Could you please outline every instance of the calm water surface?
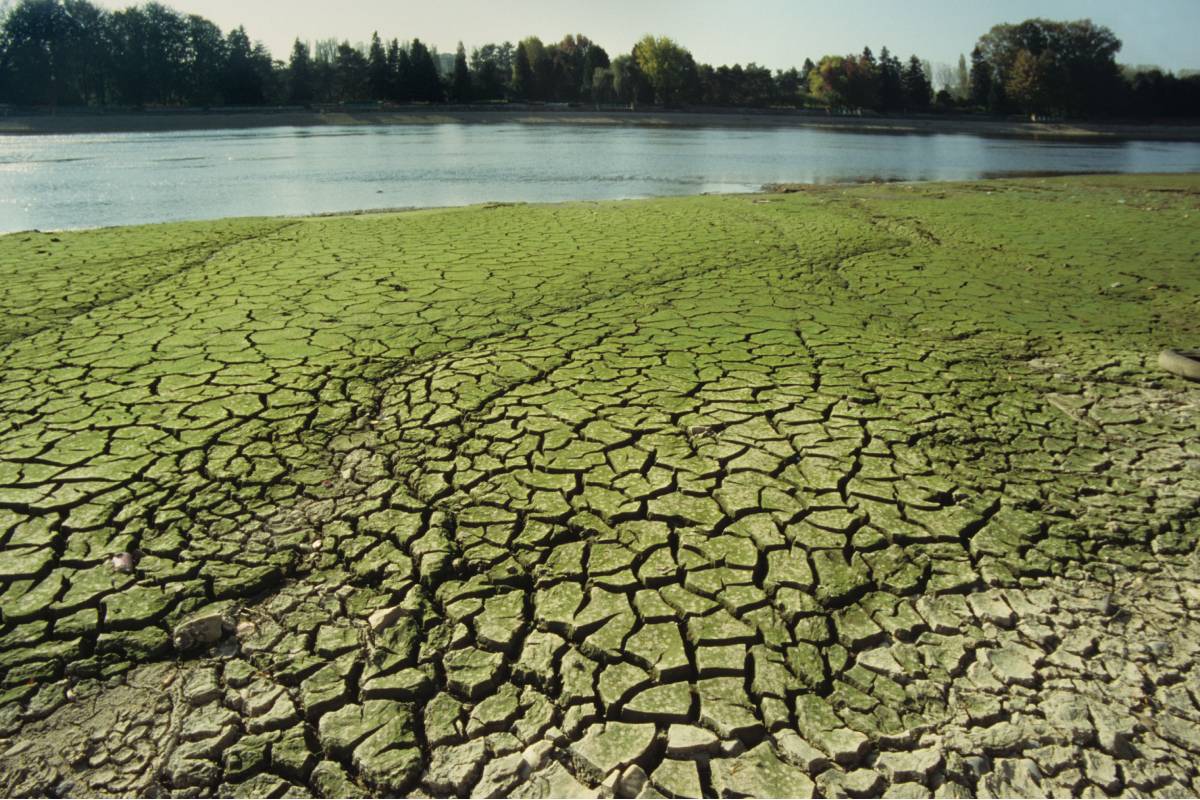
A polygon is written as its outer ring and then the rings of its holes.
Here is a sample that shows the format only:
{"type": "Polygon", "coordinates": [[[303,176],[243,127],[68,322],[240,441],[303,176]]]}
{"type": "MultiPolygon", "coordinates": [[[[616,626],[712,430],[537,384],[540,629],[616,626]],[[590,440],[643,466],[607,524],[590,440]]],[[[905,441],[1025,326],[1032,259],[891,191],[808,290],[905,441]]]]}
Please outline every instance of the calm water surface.
{"type": "Polygon", "coordinates": [[[44,230],[250,215],[289,215],[386,207],[459,205],[491,201],[592,200],[755,190],[768,182],[833,182],[860,179],[951,180],[1022,171],[1178,172],[1200,170],[1200,144],[1135,142],[1104,145],[989,139],[963,135],[924,136],[838,133],[809,129],[659,129],[607,127],[448,124],[411,126],[280,128],[227,131],[41,136],[0,136],[0,233],[35,228],[44,230]]]}

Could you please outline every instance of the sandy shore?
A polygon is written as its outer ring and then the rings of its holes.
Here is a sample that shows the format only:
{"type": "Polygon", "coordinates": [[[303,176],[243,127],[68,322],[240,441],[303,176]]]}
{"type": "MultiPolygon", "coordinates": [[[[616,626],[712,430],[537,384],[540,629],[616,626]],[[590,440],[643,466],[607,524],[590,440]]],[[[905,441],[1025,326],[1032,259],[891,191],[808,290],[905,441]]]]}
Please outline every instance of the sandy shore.
{"type": "Polygon", "coordinates": [[[284,126],[442,124],[490,124],[494,123],[604,125],[660,127],[732,127],[743,128],[798,127],[865,133],[962,134],[996,137],[1099,141],[1110,140],[1200,141],[1200,125],[1103,124],[1099,123],[1034,123],[963,116],[888,116],[846,117],[799,111],[647,111],[564,109],[422,107],[373,111],[336,111],[260,110],[241,112],[203,112],[199,111],[14,115],[0,117],[0,134],[56,134],[238,129],[284,126]]]}

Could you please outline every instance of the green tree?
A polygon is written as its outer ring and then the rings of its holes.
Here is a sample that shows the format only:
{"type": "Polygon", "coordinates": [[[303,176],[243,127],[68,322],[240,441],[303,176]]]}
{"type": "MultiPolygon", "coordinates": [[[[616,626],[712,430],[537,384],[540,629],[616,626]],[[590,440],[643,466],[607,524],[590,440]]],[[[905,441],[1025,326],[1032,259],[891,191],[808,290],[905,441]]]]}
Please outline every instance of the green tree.
{"type": "Polygon", "coordinates": [[[244,28],[240,26],[226,36],[226,57],[221,79],[222,95],[226,103],[236,105],[258,105],[264,101],[264,89],[261,72],[256,61],[256,53],[244,28]]]}
{"type": "Polygon", "coordinates": [[[471,74],[468,67],[465,49],[460,40],[455,54],[454,67],[451,85],[451,98],[458,103],[470,102],[472,98],[472,87],[471,74]]]}
{"type": "Polygon", "coordinates": [[[633,55],[639,69],[649,83],[654,95],[655,102],[662,105],[670,105],[678,103],[684,86],[685,70],[689,53],[670,38],[646,35],[634,46],[633,55]]]}
{"type": "Polygon", "coordinates": [[[354,47],[346,40],[337,46],[335,62],[335,95],[338,102],[362,102],[370,98],[370,89],[368,77],[368,61],[361,51],[354,47]]]}
{"type": "Polygon", "coordinates": [[[977,46],[991,71],[992,85],[988,92],[996,95],[999,88],[1008,91],[1021,51],[1029,54],[1022,58],[1020,84],[1027,87],[1030,75],[1045,73],[1050,83],[1038,91],[1038,102],[1072,114],[1108,113],[1116,107],[1123,93],[1123,84],[1115,58],[1121,47],[1121,41],[1108,28],[1096,25],[1088,19],[1064,22],[1035,18],[1013,25],[996,25],[979,39],[977,46]]]}
{"type": "Polygon", "coordinates": [[[209,106],[218,103],[221,97],[221,84],[224,68],[227,58],[224,34],[217,25],[198,15],[190,15],[187,19],[187,51],[188,103],[195,106],[209,106]]]}
{"type": "MultiPolygon", "coordinates": [[[[610,64],[609,56],[603,48],[594,42],[589,42],[584,55],[580,72],[580,96],[586,99],[591,98],[591,94],[596,84],[593,77],[596,69],[607,69],[610,64]]],[[[609,74],[608,83],[611,87],[611,72],[609,74]]],[[[604,84],[603,78],[600,84],[604,84]]]]}
{"type": "Polygon", "coordinates": [[[22,105],[49,105],[54,108],[60,102],[68,42],[68,30],[74,24],[61,0],[22,0],[4,17],[0,66],[0,81],[7,101],[22,105]]]}
{"type": "Polygon", "coordinates": [[[774,77],[775,93],[779,102],[792,106],[799,106],[803,104],[804,95],[799,71],[794,67],[788,70],[777,70],[774,77]]]}
{"type": "Polygon", "coordinates": [[[630,55],[619,55],[611,61],[611,69],[613,77],[613,90],[619,102],[628,106],[632,109],[636,109],[638,103],[644,95],[648,82],[639,67],[635,58],[630,55]]]}
{"type": "Polygon", "coordinates": [[[112,58],[104,33],[107,27],[108,12],[85,0],[65,0],[63,8],[70,21],[64,32],[65,43],[60,56],[59,70],[60,80],[60,95],[65,103],[83,105],[104,105],[108,99],[112,58]]]}
{"type": "Polygon", "coordinates": [[[1043,114],[1054,109],[1055,102],[1055,91],[1058,78],[1054,54],[1045,50],[1036,56],[1027,50],[1020,50],[1017,55],[1010,69],[1006,87],[1007,96],[1017,104],[1022,112],[1032,115],[1043,114]]]}
{"type": "MultiPolygon", "coordinates": [[[[538,37],[532,36],[521,40],[518,46],[524,49],[529,73],[523,83],[523,94],[526,99],[535,100],[546,100],[550,98],[550,94],[553,87],[553,62],[544,45],[538,37]]],[[[520,65],[514,67],[514,78],[517,78],[516,71],[520,65]]]]}
{"type": "Polygon", "coordinates": [[[312,102],[315,95],[313,69],[309,46],[297,38],[294,42],[288,68],[289,86],[289,103],[306,106],[312,102]]]}
{"type": "Polygon", "coordinates": [[[810,92],[813,96],[831,106],[855,108],[878,108],[880,103],[880,72],[873,60],[861,56],[824,56],[810,73],[809,84],[810,92]]]}
{"type": "MultiPolygon", "coordinates": [[[[470,67],[474,76],[475,88],[479,98],[485,100],[503,99],[507,83],[506,76],[511,80],[512,68],[511,57],[505,58],[503,47],[489,43],[472,51],[470,67]]],[[[506,43],[510,49],[510,44],[506,43]]]]}
{"type": "Polygon", "coordinates": [[[524,41],[517,43],[513,62],[511,88],[514,98],[523,100],[532,98],[534,90],[534,78],[532,68],[524,41]]]}
{"type": "Polygon", "coordinates": [[[611,103],[615,97],[613,75],[613,70],[609,67],[597,67],[592,72],[592,85],[589,92],[589,96],[598,107],[602,104],[611,103]]]}
{"type": "Polygon", "coordinates": [[[185,101],[187,93],[186,79],[188,40],[188,28],[186,19],[173,10],[157,2],[148,2],[142,8],[145,30],[145,51],[143,56],[146,69],[147,94],[151,102],[174,105],[185,101]]]}
{"type": "Polygon", "coordinates": [[[954,79],[954,85],[952,91],[954,98],[961,103],[967,101],[971,94],[971,81],[965,55],[960,54],[955,70],[954,79]]]}

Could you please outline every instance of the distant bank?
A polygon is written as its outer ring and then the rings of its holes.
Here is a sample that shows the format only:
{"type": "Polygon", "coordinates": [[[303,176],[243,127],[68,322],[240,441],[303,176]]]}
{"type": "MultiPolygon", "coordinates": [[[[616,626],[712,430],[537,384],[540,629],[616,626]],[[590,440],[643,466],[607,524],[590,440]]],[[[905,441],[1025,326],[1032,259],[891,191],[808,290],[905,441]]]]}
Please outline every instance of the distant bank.
{"type": "Polygon", "coordinates": [[[1099,141],[1112,140],[1200,141],[1200,124],[1165,125],[1068,122],[1032,122],[960,116],[840,116],[814,112],[782,111],[647,111],[568,109],[485,109],[428,107],[387,110],[306,111],[302,110],[196,111],[167,111],[114,113],[10,114],[0,116],[0,134],[30,135],[237,129],[284,126],[441,124],[446,123],[475,124],[504,123],[637,126],[656,127],[739,127],[746,128],[805,127],[861,133],[966,134],[995,137],[1099,141]]]}

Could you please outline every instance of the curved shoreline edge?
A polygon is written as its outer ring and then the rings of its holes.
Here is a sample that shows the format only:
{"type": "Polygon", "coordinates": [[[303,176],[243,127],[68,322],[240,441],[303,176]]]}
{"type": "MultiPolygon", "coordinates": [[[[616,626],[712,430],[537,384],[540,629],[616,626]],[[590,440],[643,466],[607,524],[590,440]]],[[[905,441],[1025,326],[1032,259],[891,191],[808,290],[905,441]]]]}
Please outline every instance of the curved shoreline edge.
{"type": "Polygon", "coordinates": [[[0,135],[36,135],[246,129],[264,127],[311,127],[345,125],[491,124],[503,123],[680,128],[717,127],[750,128],[806,128],[855,133],[908,134],[963,134],[997,138],[1024,138],[1098,143],[1136,140],[1159,141],[1200,141],[1200,124],[1151,125],[1122,123],[1056,122],[1038,123],[957,116],[837,116],[797,111],[717,111],[542,109],[409,108],[390,110],[305,111],[301,110],[197,111],[37,114],[0,116],[0,135]]]}

